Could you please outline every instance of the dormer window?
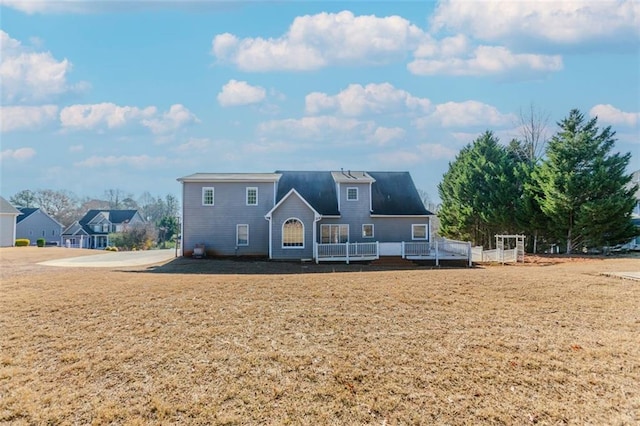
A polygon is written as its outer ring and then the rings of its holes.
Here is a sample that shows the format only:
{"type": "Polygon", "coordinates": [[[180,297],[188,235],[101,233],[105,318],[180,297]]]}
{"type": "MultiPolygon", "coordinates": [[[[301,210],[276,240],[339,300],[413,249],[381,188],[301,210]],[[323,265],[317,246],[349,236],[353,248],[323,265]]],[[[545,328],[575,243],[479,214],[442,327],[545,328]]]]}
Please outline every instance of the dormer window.
{"type": "Polygon", "coordinates": [[[347,190],[347,200],[350,201],[357,201],[358,199],[358,188],[356,187],[348,187],[347,190]]]}

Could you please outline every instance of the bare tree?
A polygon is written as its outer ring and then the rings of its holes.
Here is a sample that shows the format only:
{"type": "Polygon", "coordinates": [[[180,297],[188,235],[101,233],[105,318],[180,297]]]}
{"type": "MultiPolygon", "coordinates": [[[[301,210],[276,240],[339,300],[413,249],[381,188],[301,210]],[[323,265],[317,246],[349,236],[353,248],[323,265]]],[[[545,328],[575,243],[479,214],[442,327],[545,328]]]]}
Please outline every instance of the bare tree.
{"type": "Polygon", "coordinates": [[[519,141],[522,146],[522,152],[525,158],[522,158],[532,164],[540,160],[544,154],[548,137],[548,126],[550,114],[537,108],[534,103],[530,103],[528,111],[524,111],[520,109],[518,126],[521,140],[519,141]]]}

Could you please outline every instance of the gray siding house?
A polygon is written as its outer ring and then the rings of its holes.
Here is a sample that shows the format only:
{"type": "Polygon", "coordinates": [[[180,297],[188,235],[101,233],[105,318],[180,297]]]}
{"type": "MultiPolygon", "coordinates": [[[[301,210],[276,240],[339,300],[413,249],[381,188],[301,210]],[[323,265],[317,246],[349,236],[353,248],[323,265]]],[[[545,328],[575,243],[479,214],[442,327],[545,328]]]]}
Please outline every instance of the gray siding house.
{"type": "Polygon", "coordinates": [[[16,227],[16,238],[30,239],[32,245],[36,244],[36,241],[41,238],[45,239],[46,243],[50,245],[60,245],[62,240],[63,225],[53,218],[40,208],[19,208],[21,215],[18,215],[16,227]]]}
{"type": "Polygon", "coordinates": [[[182,255],[191,256],[196,247],[203,247],[209,256],[258,256],[281,260],[349,261],[376,259],[380,256],[398,256],[418,258],[434,258],[434,243],[431,239],[430,218],[433,214],[424,207],[409,172],[321,171],[277,171],[273,173],[199,173],[179,178],[182,185],[182,255]]]}
{"type": "Polygon", "coordinates": [[[62,239],[65,246],[77,248],[100,249],[106,248],[109,244],[109,234],[123,232],[128,227],[145,221],[137,210],[89,210],[79,221],[76,221],[63,231],[62,239]]]}

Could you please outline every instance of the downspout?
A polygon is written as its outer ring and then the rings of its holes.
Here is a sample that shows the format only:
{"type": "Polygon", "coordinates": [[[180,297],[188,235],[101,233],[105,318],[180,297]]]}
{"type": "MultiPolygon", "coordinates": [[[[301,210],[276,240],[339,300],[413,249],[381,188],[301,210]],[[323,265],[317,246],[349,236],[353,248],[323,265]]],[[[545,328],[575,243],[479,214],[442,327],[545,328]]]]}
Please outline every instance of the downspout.
{"type": "MultiPolygon", "coordinates": [[[[181,257],[184,257],[184,238],[185,234],[184,234],[185,212],[185,181],[181,182],[182,186],[182,216],[180,226],[180,249],[181,257]]],[[[178,241],[176,241],[177,245],[178,241]]]]}
{"type": "Polygon", "coordinates": [[[272,260],[272,219],[270,215],[266,215],[265,218],[269,223],[268,227],[269,231],[268,245],[269,247],[268,251],[269,253],[269,259],[272,260]]]}
{"type": "Polygon", "coordinates": [[[312,234],[313,242],[313,258],[316,262],[316,264],[318,260],[317,255],[317,223],[323,218],[320,216],[315,214],[314,218],[312,234]]]}

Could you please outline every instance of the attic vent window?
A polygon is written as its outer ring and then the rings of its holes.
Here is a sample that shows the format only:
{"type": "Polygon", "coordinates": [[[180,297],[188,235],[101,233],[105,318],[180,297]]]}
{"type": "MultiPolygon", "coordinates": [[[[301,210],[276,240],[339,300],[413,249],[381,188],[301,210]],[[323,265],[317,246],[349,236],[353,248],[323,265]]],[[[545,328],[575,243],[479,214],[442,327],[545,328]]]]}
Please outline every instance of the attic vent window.
{"type": "Polygon", "coordinates": [[[347,200],[350,201],[357,201],[358,199],[358,188],[356,187],[351,187],[347,188],[347,200]]]}

